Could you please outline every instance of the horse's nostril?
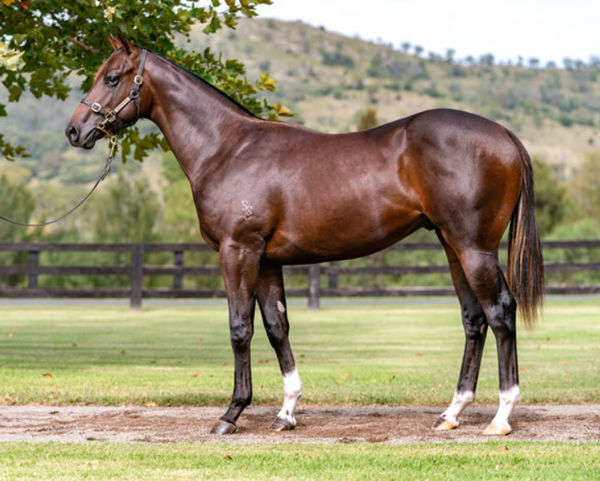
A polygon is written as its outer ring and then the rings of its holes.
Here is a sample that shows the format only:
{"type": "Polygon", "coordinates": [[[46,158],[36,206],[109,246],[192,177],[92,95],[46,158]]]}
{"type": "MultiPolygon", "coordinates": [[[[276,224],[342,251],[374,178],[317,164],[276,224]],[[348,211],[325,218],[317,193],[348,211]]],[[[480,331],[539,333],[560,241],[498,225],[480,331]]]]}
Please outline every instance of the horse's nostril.
{"type": "Polygon", "coordinates": [[[79,136],[79,132],[76,126],[72,124],[71,124],[67,126],[66,131],[66,135],[70,141],[75,142],[77,141],[79,136]]]}

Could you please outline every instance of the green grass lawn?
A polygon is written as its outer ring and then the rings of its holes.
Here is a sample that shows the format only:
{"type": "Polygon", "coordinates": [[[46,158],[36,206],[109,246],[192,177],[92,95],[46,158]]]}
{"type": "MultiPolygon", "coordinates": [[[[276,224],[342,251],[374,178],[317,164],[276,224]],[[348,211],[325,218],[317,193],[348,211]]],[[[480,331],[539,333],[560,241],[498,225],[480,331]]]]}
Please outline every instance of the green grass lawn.
{"type": "MultiPolygon", "coordinates": [[[[97,306],[2,306],[0,318],[0,403],[87,404],[215,405],[228,403],[233,385],[233,367],[225,306],[174,306],[145,308],[142,312],[134,312],[125,307],[97,306]]],[[[451,300],[443,304],[390,305],[329,307],[313,312],[299,306],[290,306],[292,344],[304,385],[303,404],[342,404],[443,405],[450,401],[456,382],[462,354],[463,335],[458,304],[451,300]]],[[[600,308],[597,301],[552,301],[546,303],[544,318],[535,331],[519,330],[519,349],[523,403],[579,403],[600,402],[600,308]]],[[[254,404],[279,404],[282,398],[281,380],[276,360],[257,315],[253,354],[254,404]]],[[[478,402],[497,403],[497,365],[494,338],[490,331],[479,384],[478,402]]]]}
{"type": "MultiPolygon", "coordinates": [[[[134,313],[127,308],[93,306],[79,307],[2,306],[0,322],[0,402],[59,404],[71,403],[172,405],[179,404],[207,405],[228,403],[232,387],[232,361],[225,307],[157,307],[134,313]]],[[[170,444],[72,443],[0,443],[0,479],[5,480],[249,480],[459,480],[600,480],[600,443],[539,443],[512,442],[508,439],[483,443],[452,443],[404,445],[360,444],[309,445],[293,444],[217,444],[195,443],[170,444]]],[[[446,404],[451,399],[462,354],[463,336],[457,303],[331,307],[312,313],[301,307],[291,306],[292,340],[304,384],[303,404],[446,404]]],[[[550,301],[538,330],[528,332],[522,329],[519,340],[523,402],[597,402],[600,398],[600,309],[595,301],[550,301]]],[[[280,404],[281,382],[276,360],[258,320],[253,348],[255,403],[280,404]]],[[[497,403],[497,371],[494,342],[490,334],[481,375],[479,402],[497,403]]]]}
{"type": "Polygon", "coordinates": [[[551,480],[600,480],[600,443],[575,444],[563,443],[510,443],[497,441],[476,444],[466,443],[399,445],[395,446],[374,444],[298,445],[289,444],[269,445],[196,444],[192,443],[164,445],[134,444],[68,444],[14,443],[0,444],[0,480],[141,480],[147,481],[192,480],[316,480],[320,481],[359,480],[490,480],[513,479],[521,481],[534,480],[546,481],[551,480]]]}

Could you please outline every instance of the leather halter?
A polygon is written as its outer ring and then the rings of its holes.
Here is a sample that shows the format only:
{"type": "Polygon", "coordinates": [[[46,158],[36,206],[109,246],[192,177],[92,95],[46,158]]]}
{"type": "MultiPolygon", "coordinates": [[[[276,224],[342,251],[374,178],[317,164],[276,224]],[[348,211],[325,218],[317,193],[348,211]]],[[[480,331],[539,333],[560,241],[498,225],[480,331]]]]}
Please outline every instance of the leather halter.
{"type": "Polygon", "coordinates": [[[142,75],[147,53],[147,49],[142,49],[141,59],[138,68],[137,73],[133,80],[134,84],[128,96],[122,101],[112,110],[108,110],[102,107],[101,103],[95,102],[91,102],[84,97],[81,102],[89,107],[95,113],[105,117],[95,128],[108,136],[114,135],[118,132],[115,128],[115,124],[118,115],[129,103],[134,102],[137,109],[137,114],[136,118],[132,123],[138,120],[140,116],[140,107],[139,94],[143,81],[142,75]]]}

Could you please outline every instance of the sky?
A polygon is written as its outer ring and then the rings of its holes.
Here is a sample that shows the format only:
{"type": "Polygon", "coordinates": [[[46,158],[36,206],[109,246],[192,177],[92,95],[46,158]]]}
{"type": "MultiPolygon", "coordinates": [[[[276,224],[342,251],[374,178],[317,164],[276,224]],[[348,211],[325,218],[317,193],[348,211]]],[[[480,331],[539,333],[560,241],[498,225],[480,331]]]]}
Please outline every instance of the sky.
{"type": "Polygon", "coordinates": [[[300,20],[314,26],[324,26],[327,30],[365,39],[393,44],[397,49],[404,42],[422,46],[425,54],[431,51],[444,56],[449,48],[456,50],[455,58],[463,59],[470,55],[476,58],[491,52],[497,61],[516,62],[520,56],[527,63],[531,57],[539,59],[543,66],[550,60],[561,66],[564,58],[578,59],[588,62],[592,56],[600,57],[600,0],[273,0],[273,4],[260,6],[258,10],[260,16],[288,20],[300,20]]]}

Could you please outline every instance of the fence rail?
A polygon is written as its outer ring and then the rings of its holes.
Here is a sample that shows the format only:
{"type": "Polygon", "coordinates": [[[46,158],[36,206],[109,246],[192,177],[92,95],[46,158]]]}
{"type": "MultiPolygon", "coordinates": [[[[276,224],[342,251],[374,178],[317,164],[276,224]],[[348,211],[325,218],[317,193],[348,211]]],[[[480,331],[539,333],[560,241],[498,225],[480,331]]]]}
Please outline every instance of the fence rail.
{"type": "MultiPolygon", "coordinates": [[[[184,265],[185,252],[212,252],[208,245],[197,243],[115,243],[111,244],[45,243],[0,243],[0,252],[27,253],[26,262],[0,266],[0,279],[4,276],[26,276],[26,287],[0,287],[0,297],[25,298],[48,297],[97,298],[129,298],[131,308],[141,308],[143,298],[203,298],[226,297],[225,290],[218,288],[185,289],[183,280],[185,276],[221,276],[218,265],[184,265]],[[95,252],[128,254],[130,263],[104,266],[40,265],[40,255],[44,252],[95,252]],[[39,287],[39,275],[50,276],[79,276],[84,275],[113,276],[117,275],[129,277],[129,287],[123,288],[102,287],[82,288],[39,287]],[[145,263],[145,255],[154,252],[172,252],[173,263],[166,265],[153,265],[145,263]],[[144,278],[150,276],[172,276],[172,285],[168,288],[144,288],[144,278]]],[[[339,276],[415,275],[448,273],[447,264],[433,265],[364,266],[350,265],[342,261],[308,266],[293,266],[284,268],[285,276],[306,276],[306,287],[287,289],[288,296],[306,296],[310,307],[317,308],[321,297],[388,296],[439,296],[454,295],[452,285],[433,287],[339,287],[339,276]]],[[[600,262],[548,262],[544,264],[546,272],[565,272],[600,271],[600,262]]],[[[579,285],[548,285],[545,291],[550,294],[585,294],[600,293],[600,284],[579,285]]],[[[543,246],[546,252],[552,249],[600,248],[600,240],[546,241],[543,246]]],[[[391,247],[386,251],[443,251],[438,243],[400,243],[391,247]]]]}

